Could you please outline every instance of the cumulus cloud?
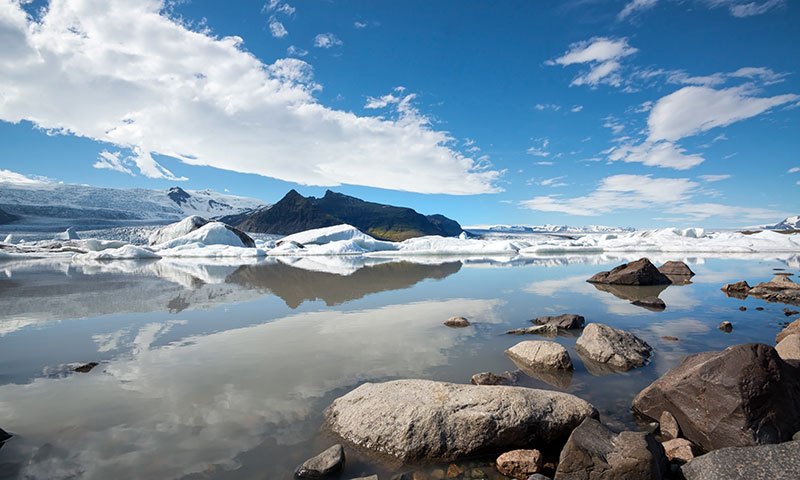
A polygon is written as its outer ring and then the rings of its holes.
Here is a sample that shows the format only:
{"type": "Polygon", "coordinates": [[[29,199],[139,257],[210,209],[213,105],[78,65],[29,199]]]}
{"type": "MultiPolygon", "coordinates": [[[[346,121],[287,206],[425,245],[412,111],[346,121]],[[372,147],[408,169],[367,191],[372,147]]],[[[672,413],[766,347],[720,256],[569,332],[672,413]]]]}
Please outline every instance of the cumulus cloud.
{"type": "Polygon", "coordinates": [[[319,34],[314,38],[314,47],[329,49],[335,46],[340,46],[344,44],[337,36],[332,33],[325,33],[319,34]]]}
{"type": "Polygon", "coordinates": [[[302,184],[334,186],[342,183],[427,193],[472,194],[500,191],[494,184],[501,172],[481,168],[477,161],[450,148],[454,140],[448,132],[435,130],[423,114],[404,114],[395,118],[365,117],[321,105],[313,95],[321,87],[314,82],[311,64],[288,57],[267,65],[243,49],[241,37],[215,37],[207,32],[192,31],[166,15],[162,0],[81,2],[55,0],[36,18],[27,16],[17,1],[0,0],[0,37],[4,38],[0,55],[0,120],[16,123],[26,119],[45,131],[88,138],[131,153],[129,158],[144,176],[181,179],[157,163],[153,155],[166,155],[186,163],[266,176],[302,184]]]}
{"type": "Polygon", "coordinates": [[[664,168],[672,168],[678,170],[685,170],[698,165],[705,160],[702,156],[695,154],[686,154],[684,149],[670,142],[644,142],[638,145],[632,145],[628,144],[615,147],[609,152],[608,157],[610,161],[623,161],[627,163],[641,163],[647,166],[652,166],[664,168]]]}
{"type": "Polygon", "coordinates": [[[52,182],[42,177],[27,176],[22,174],[5,169],[0,169],[0,183],[7,183],[19,185],[44,185],[52,182]]]}
{"type": "Polygon", "coordinates": [[[276,20],[272,20],[269,24],[270,31],[272,36],[276,38],[281,38],[287,36],[288,32],[283,24],[276,20]]]}
{"type": "Polygon", "coordinates": [[[589,40],[573,43],[565,54],[551,61],[545,62],[549,65],[557,65],[566,66],[574,64],[586,64],[590,65],[590,70],[581,74],[572,81],[570,85],[588,85],[594,87],[602,83],[617,86],[621,85],[622,80],[618,72],[621,66],[618,60],[638,52],[636,48],[629,46],[626,38],[617,39],[602,37],[595,37],[589,40]]]}
{"type": "Polygon", "coordinates": [[[771,210],[759,208],[737,207],[714,203],[692,203],[693,198],[702,193],[699,184],[686,178],[655,178],[650,175],[625,175],[613,175],[602,179],[596,189],[587,195],[570,198],[554,195],[539,196],[520,203],[523,208],[539,211],[554,212],[580,216],[595,216],[625,210],[658,209],[670,214],[683,215],[688,221],[701,221],[713,217],[736,219],[758,219],[773,218],[779,213],[771,210]]]}
{"type": "Polygon", "coordinates": [[[308,55],[308,50],[304,49],[301,48],[294,45],[290,45],[287,49],[287,55],[301,57],[308,55]]]}
{"type": "Polygon", "coordinates": [[[647,121],[649,130],[648,141],[667,140],[672,141],[717,127],[723,126],[758,115],[776,106],[799,100],[800,95],[787,94],[770,97],[757,97],[752,95],[750,89],[746,86],[733,87],[719,90],[707,87],[688,86],[659,99],[651,110],[647,121]]]}
{"type": "Polygon", "coordinates": [[[654,7],[658,0],[632,0],[626,4],[622,11],[618,15],[618,20],[623,20],[631,15],[640,11],[646,10],[654,7]]]}

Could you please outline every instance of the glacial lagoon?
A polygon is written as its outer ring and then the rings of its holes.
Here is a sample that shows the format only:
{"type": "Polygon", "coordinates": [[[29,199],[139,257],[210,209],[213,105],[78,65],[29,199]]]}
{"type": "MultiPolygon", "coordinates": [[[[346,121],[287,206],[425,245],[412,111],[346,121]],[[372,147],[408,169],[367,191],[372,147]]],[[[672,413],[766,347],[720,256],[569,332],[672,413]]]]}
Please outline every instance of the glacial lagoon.
{"type": "MultiPolygon", "coordinates": [[[[469,258],[434,256],[407,259],[348,256],[310,258],[252,258],[241,264],[202,259],[73,263],[66,259],[10,260],[0,264],[0,427],[15,435],[0,450],[0,478],[227,478],[290,479],[295,466],[336,442],[320,429],[323,412],[331,401],[365,382],[415,377],[468,384],[473,373],[519,370],[503,351],[520,341],[542,337],[504,335],[505,330],[529,326],[531,317],[572,313],[632,332],[652,345],[655,353],[647,366],[624,373],[589,371],[574,350],[575,335],[553,338],[567,348],[576,367],[571,377],[556,379],[518,373],[521,386],[565,390],[595,404],[605,424],[616,430],[641,428],[629,410],[633,396],[689,354],[754,341],[774,345],[774,336],[789,319],[781,309],[786,305],[725,297],[721,285],[746,279],[751,285],[771,278],[776,271],[800,274],[800,258],[790,254],[747,254],[713,257],[659,254],[649,256],[657,266],[668,260],[684,260],[696,274],[690,284],[644,289],[600,289],[584,281],[595,273],[643,255],[617,254],[469,258]],[[661,313],[630,304],[633,298],[656,294],[668,305],[661,313]],[[455,314],[470,319],[472,327],[451,330],[442,323],[455,314]],[[73,372],[74,367],[90,362],[99,362],[89,373],[73,372]],[[732,333],[716,329],[722,320],[733,322],[732,333]]],[[[443,466],[398,466],[348,452],[344,479],[377,473],[386,478],[396,471],[434,470],[443,466]]],[[[489,479],[497,477],[485,458],[467,464],[485,469],[489,479]]]]}

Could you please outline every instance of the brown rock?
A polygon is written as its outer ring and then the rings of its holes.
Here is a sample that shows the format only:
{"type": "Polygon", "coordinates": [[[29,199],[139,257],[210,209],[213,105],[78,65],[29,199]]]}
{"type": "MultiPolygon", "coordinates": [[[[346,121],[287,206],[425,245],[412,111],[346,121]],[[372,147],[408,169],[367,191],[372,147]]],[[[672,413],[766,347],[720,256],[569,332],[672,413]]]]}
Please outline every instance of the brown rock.
{"type": "Polygon", "coordinates": [[[528,450],[520,449],[507,452],[499,456],[496,461],[498,471],[503,474],[510,477],[522,480],[526,480],[532,475],[540,472],[542,468],[542,454],[536,449],[528,450]]]}
{"type": "Polygon", "coordinates": [[[93,368],[97,366],[99,364],[96,362],[91,362],[84,364],[77,367],[72,370],[75,372],[82,373],[86,373],[90,372],[93,368]]]}
{"type": "Polygon", "coordinates": [[[630,302],[634,305],[638,306],[654,311],[662,311],[666,309],[666,303],[658,297],[654,296],[649,296],[632,302],[630,302]]]}
{"type": "Polygon", "coordinates": [[[693,459],[694,455],[691,442],[685,439],[680,438],[676,438],[664,442],[662,445],[665,451],[667,458],[671,461],[677,461],[681,463],[687,462],[693,459]]]}
{"type": "Polygon", "coordinates": [[[475,385],[512,385],[516,383],[517,379],[517,375],[511,372],[506,371],[501,375],[497,375],[490,372],[484,372],[476,374],[471,377],[471,383],[475,385]]]}
{"type": "Polygon", "coordinates": [[[747,297],[751,287],[749,285],[746,281],[742,281],[731,284],[727,284],[723,286],[721,290],[729,297],[743,299],[747,297]]]}
{"type": "Polygon", "coordinates": [[[745,311],[748,309],[744,306],[740,306],[739,309],[741,311],[745,311]]]}
{"type": "Polygon", "coordinates": [[[669,440],[678,438],[680,433],[679,425],[673,415],[667,411],[663,411],[661,415],[660,420],[660,429],[662,436],[665,440],[669,440]]]}
{"type": "Polygon", "coordinates": [[[457,465],[455,464],[450,464],[448,467],[446,474],[446,478],[449,479],[457,478],[459,476],[463,474],[464,470],[457,465]]]}
{"type": "Polygon", "coordinates": [[[462,317],[452,317],[443,323],[444,325],[452,328],[461,328],[470,326],[471,324],[466,318],[462,317]]]}
{"type": "Polygon", "coordinates": [[[676,420],[684,437],[707,450],[731,446],[744,446],[787,441],[800,427],[800,370],[781,359],[774,348],[764,344],[750,343],[730,347],[722,351],[707,352],[687,356],[675,367],[638,394],[633,401],[633,410],[652,419],[660,418],[662,412],[668,411],[676,420]]]}
{"type": "Polygon", "coordinates": [[[558,334],[558,327],[549,324],[547,325],[539,325],[517,329],[510,330],[505,332],[506,334],[517,335],[521,335],[534,334],[543,336],[548,337],[556,337],[558,334]]]}
{"type": "Polygon", "coordinates": [[[779,356],[784,360],[800,360],[800,332],[787,336],[780,341],[775,348],[779,356]]]}
{"type": "Polygon", "coordinates": [[[556,316],[543,316],[532,319],[531,322],[537,325],[554,325],[558,328],[567,329],[576,329],[584,327],[585,320],[583,316],[572,314],[563,314],[556,316]]]}
{"type": "Polygon", "coordinates": [[[679,261],[668,261],[658,268],[659,272],[660,272],[666,275],[679,276],[683,276],[690,277],[695,275],[693,271],[683,262],[679,261]]]}
{"type": "Polygon", "coordinates": [[[672,341],[678,341],[680,340],[676,337],[670,336],[663,336],[662,339],[672,341]]]}
{"type": "Polygon", "coordinates": [[[776,337],[776,343],[780,343],[784,338],[788,336],[796,333],[800,333],[800,318],[791,323],[778,333],[776,337]]]}
{"type": "Polygon", "coordinates": [[[646,258],[641,258],[639,260],[618,266],[610,271],[597,273],[587,281],[593,283],[599,283],[625,285],[657,285],[670,284],[671,282],[667,276],[662,273],[646,258]]]}
{"type": "Polygon", "coordinates": [[[718,326],[719,329],[727,333],[729,333],[732,331],[733,327],[730,321],[722,321],[718,326]]]}
{"type": "Polygon", "coordinates": [[[800,305],[800,285],[792,281],[788,276],[776,275],[773,279],[768,282],[760,283],[754,287],[749,291],[749,295],[754,297],[763,299],[770,302],[775,302],[796,305],[800,305]]]}

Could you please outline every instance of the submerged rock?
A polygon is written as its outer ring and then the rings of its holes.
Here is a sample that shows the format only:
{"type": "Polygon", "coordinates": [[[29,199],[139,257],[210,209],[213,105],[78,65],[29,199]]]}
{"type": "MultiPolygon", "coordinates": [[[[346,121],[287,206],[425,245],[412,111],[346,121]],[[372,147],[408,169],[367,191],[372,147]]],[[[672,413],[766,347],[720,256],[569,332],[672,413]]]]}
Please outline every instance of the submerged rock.
{"type": "Polygon", "coordinates": [[[641,259],[625,264],[616,267],[610,271],[600,272],[589,279],[588,282],[593,283],[599,283],[623,285],[635,285],[639,286],[652,285],[662,285],[671,283],[670,279],[662,273],[646,258],[641,259]]]}
{"type": "Polygon", "coordinates": [[[342,470],[345,460],[344,450],[342,444],[336,444],[314,457],[307,460],[296,469],[295,477],[300,478],[323,478],[338,472],[342,470]]]}
{"type": "Polygon", "coordinates": [[[499,456],[496,461],[496,465],[499,472],[506,476],[522,480],[526,480],[532,475],[540,472],[543,464],[542,456],[539,450],[533,449],[528,450],[520,449],[507,452],[499,456]]]}
{"type": "Polygon", "coordinates": [[[735,447],[718,449],[694,459],[681,467],[681,472],[687,480],[710,480],[755,479],[796,480],[800,471],[800,442],[791,441],[785,443],[745,447],[735,447]]]}
{"type": "Polygon", "coordinates": [[[533,369],[552,370],[568,370],[574,368],[566,348],[556,342],[548,341],[523,341],[513,346],[505,351],[508,356],[515,360],[516,363],[520,362],[533,369]]]}
{"type": "Polygon", "coordinates": [[[84,364],[77,367],[72,370],[75,372],[82,373],[86,373],[90,372],[93,368],[97,366],[99,364],[96,362],[91,362],[84,364]]]}
{"type": "Polygon", "coordinates": [[[731,284],[726,284],[720,289],[724,292],[726,296],[739,299],[745,299],[748,295],[751,287],[749,285],[746,281],[742,281],[731,284]]]}
{"type": "Polygon", "coordinates": [[[722,351],[705,352],[687,356],[675,367],[639,393],[633,400],[633,407],[636,412],[652,419],[659,419],[663,412],[667,411],[676,419],[683,436],[707,450],[731,446],[744,446],[787,441],[800,427],[800,370],[782,360],[774,348],[764,344],[750,343],[730,347],[722,351]]]}
{"type": "Polygon", "coordinates": [[[558,334],[558,328],[554,325],[549,324],[547,325],[540,325],[516,329],[511,330],[504,332],[507,334],[516,335],[520,335],[533,334],[551,337],[556,337],[558,334]]]}
{"type": "Polygon", "coordinates": [[[585,320],[583,316],[572,314],[563,314],[556,316],[543,316],[532,319],[531,322],[537,325],[553,325],[558,328],[565,329],[576,329],[584,327],[585,320]]]}
{"type": "Polygon", "coordinates": [[[366,383],[334,401],[325,413],[324,427],[347,441],[370,452],[394,457],[404,462],[428,460],[443,461],[517,448],[548,444],[558,444],[566,440],[572,430],[586,418],[598,416],[597,410],[589,403],[570,394],[512,386],[474,386],[422,380],[398,380],[382,383],[366,383]]]}
{"type": "Polygon", "coordinates": [[[599,364],[613,371],[623,372],[642,366],[647,362],[652,349],[648,344],[631,333],[623,330],[615,329],[606,325],[597,323],[590,323],[584,328],[583,333],[576,343],[575,350],[585,362],[599,364]]]}
{"type": "Polygon", "coordinates": [[[723,321],[718,325],[718,329],[723,331],[724,332],[729,333],[732,331],[733,327],[731,322],[727,321],[723,321]]]}
{"type": "Polygon", "coordinates": [[[684,262],[680,261],[668,261],[658,268],[658,271],[666,275],[671,276],[679,276],[690,277],[695,275],[693,271],[684,262]]]}
{"type": "Polygon", "coordinates": [[[667,468],[667,460],[662,447],[650,433],[626,431],[616,434],[592,418],[588,418],[573,431],[561,453],[554,480],[627,479],[645,480],[662,478],[667,468]]]}
{"type": "Polygon", "coordinates": [[[475,385],[514,385],[517,381],[517,374],[506,371],[501,375],[497,375],[490,372],[484,372],[476,374],[471,377],[471,383],[475,385]]]}
{"type": "Polygon", "coordinates": [[[444,325],[452,328],[461,328],[470,326],[471,324],[466,318],[462,317],[452,317],[443,323],[444,325]]]}
{"type": "Polygon", "coordinates": [[[662,311],[666,309],[666,303],[658,297],[653,296],[649,296],[642,299],[631,302],[634,305],[638,306],[654,311],[662,311]]]}

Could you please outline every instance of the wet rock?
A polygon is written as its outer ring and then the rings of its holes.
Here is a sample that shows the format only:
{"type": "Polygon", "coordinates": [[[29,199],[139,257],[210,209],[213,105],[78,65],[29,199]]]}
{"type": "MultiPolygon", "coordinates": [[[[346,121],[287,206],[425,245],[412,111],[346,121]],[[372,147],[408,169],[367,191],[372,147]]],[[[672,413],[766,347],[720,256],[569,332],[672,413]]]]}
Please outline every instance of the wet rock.
{"type": "Polygon", "coordinates": [[[526,480],[551,480],[550,478],[542,474],[537,474],[539,473],[532,475],[526,480]]]}
{"type": "Polygon", "coordinates": [[[800,469],[800,442],[791,441],[785,443],[745,447],[722,448],[696,458],[681,467],[681,471],[687,480],[719,480],[742,479],[756,479],[795,480],[800,469]]]}
{"type": "Polygon", "coordinates": [[[573,367],[571,360],[567,351],[563,346],[555,342],[547,341],[523,341],[513,346],[504,352],[511,358],[520,362],[533,369],[552,370],[572,369],[573,367]]]}
{"type": "Polygon", "coordinates": [[[324,426],[350,443],[374,453],[391,456],[405,462],[426,460],[445,461],[512,448],[522,448],[536,444],[558,444],[566,439],[571,431],[586,417],[598,415],[597,410],[587,402],[567,393],[510,386],[475,386],[423,380],[397,380],[383,383],[366,383],[334,401],[325,413],[324,426]]]}
{"type": "Polygon", "coordinates": [[[413,480],[413,475],[408,473],[400,473],[393,475],[390,480],[413,480]]]}
{"type": "Polygon", "coordinates": [[[652,349],[647,343],[627,331],[616,329],[603,324],[591,323],[585,327],[581,336],[575,344],[575,350],[586,363],[587,361],[603,365],[615,371],[626,371],[644,365],[649,357],[652,349]]]}
{"type": "Polygon", "coordinates": [[[787,317],[795,315],[800,314],[800,312],[796,310],[790,310],[787,308],[785,308],[783,310],[786,317],[787,315],[787,317]]]}
{"type": "Polygon", "coordinates": [[[538,450],[534,449],[527,450],[521,449],[507,452],[499,456],[496,461],[496,465],[499,472],[506,476],[522,480],[527,480],[529,476],[540,472],[542,468],[542,455],[538,450]]]}
{"type": "Polygon", "coordinates": [[[636,261],[621,265],[616,267],[610,271],[597,273],[587,281],[593,283],[599,283],[623,285],[662,285],[671,283],[668,277],[662,273],[645,257],[636,261]]]}
{"type": "Polygon", "coordinates": [[[338,472],[342,470],[345,460],[344,447],[340,444],[336,444],[318,455],[307,460],[296,469],[295,474],[295,478],[323,478],[338,472]]]}
{"type": "Polygon", "coordinates": [[[13,436],[1,428],[0,429],[0,446],[1,446],[8,440],[13,436]]]}
{"type": "Polygon", "coordinates": [[[536,326],[528,327],[506,331],[505,333],[508,334],[517,335],[534,334],[551,337],[556,337],[558,334],[558,328],[554,325],[538,325],[536,326]]]}
{"type": "Polygon", "coordinates": [[[547,370],[531,367],[523,361],[518,360],[513,357],[509,357],[519,369],[523,373],[530,378],[538,380],[563,390],[567,389],[572,381],[573,373],[573,369],[551,370],[547,370]]]}
{"type": "Polygon", "coordinates": [[[470,382],[475,385],[514,385],[517,381],[517,374],[507,371],[500,375],[493,374],[492,372],[484,372],[473,375],[470,382]]]}
{"type": "Polygon", "coordinates": [[[787,441],[800,427],[800,370],[781,359],[774,348],[764,344],[751,343],[730,347],[722,351],[705,352],[687,356],[675,367],[639,393],[633,400],[633,409],[647,418],[658,419],[666,410],[675,418],[684,437],[707,450],[733,446],[743,446],[787,441]]]}
{"type": "Polygon", "coordinates": [[[794,333],[796,334],[789,335],[785,337],[779,342],[775,348],[779,356],[784,360],[800,360],[800,333],[794,333]]]}
{"type": "Polygon", "coordinates": [[[771,302],[783,303],[795,305],[800,305],[800,285],[792,281],[788,276],[776,275],[773,279],[768,282],[762,282],[750,289],[749,295],[758,298],[771,302]]]}
{"type": "Polygon", "coordinates": [[[723,331],[724,332],[729,333],[732,331],[733,327],[730,321],[723,321],[718,325],[718,329],[723,331]]]}
{"type": "Polygon", "coordinates": [[[77,367],[72,370],[75,372],[82,373],[86,373],[90,372],[93,368],[97,366],[99,364],[96,362],[91,362],[84,364],[77,367]]]}
{"type": "Polygon", "coordinates": [[[563,314],[556,316],[543,316],[532,319],[531,322],[537,325],[552,325],[562,329],[576,329],[584,327],[585,320],[583,316],[572,314],[563,314]]]}
{"type": "Polygon", "coordinates": [[[739,299],[745,299],[748,295],[751,288],[746,281],[741,281],[732,284],[728,284],[724,285],[721,289],[725,294],[726,296],[739,299]]]}
{"type": "Polygon", "coordinates": [[[683,463],[690,461],[694,458],[694,454],[691,441],[681,438],[674,438],[663,443],[662,445],[668,460],[683,463]]]}
{"type": "Polygon", "coordinates": [[[677,276],[690,277],[695,275],[693,271],[684,262],[680,261],[668,261],[658,268],[658,271],[665,275],[672,276],[677,276]]]}
{"type": "Polygon", "coordinates": [[[554,480],[622,479],[627,478],[640,480],[661,479],[666,471],[667,461],[662,447],[650,433],[628,431],[615,434],[596,420],[588,418],[573,431],[560,455],[560,459],[554,480]]]}
{"type": "Polygon", "coordinates": [[[470,326],[471,324],[466,318],[462,317],[452,317],[443,323],[444,325],[452,328],[461,328],[470,326]]]}
{"type": "Polygon", "coordinates": [[[762,307],[756,307],[755,310],[759,311],[763,311],[765,309],[762,307]]]}
{"type": "Polygon", "coordinates": [[[446,472],[445,478],[447,479],[451,479],[456,478],[463,474],[464,470],[462,468],[455,464],[450,464],[446,472]]]}
{"type": "Polygon", "coordinates": [[[798,319],[788,325],[779,332],[776,336],[776,343],[780,343],[783,339],[790,335],[795,334],[800,334],[800,319],[798,319]]]}
{"type": "Polygon", "coordinates": [[[658,297],[653,296],[649,296],[642,299],[631,302],[634,305],[639,306],[655,311],[662,311],[666,309],[666,303],[658,297]]]}
{"type": "Polygon", "coordinates": [[[680,434],[680,430],[677,421],[672,414],[667,411],[663,411],[660,417],[660,429],[662,437],[666,440],[669,440],[678,438],[680,434]]]}
{"type": "Polygon", "coordinates": [[[375,474],[373,475],[364,477],[360,477],[351,479],[352,480],[379,480],[379,478],[377,474],[375,474]]]}
{"type": "Polygon", "coordinates": [[[678,341],[680,340],[676,337],[670,336],[663,336],[662,339],[672,341],[678,341]]]}

